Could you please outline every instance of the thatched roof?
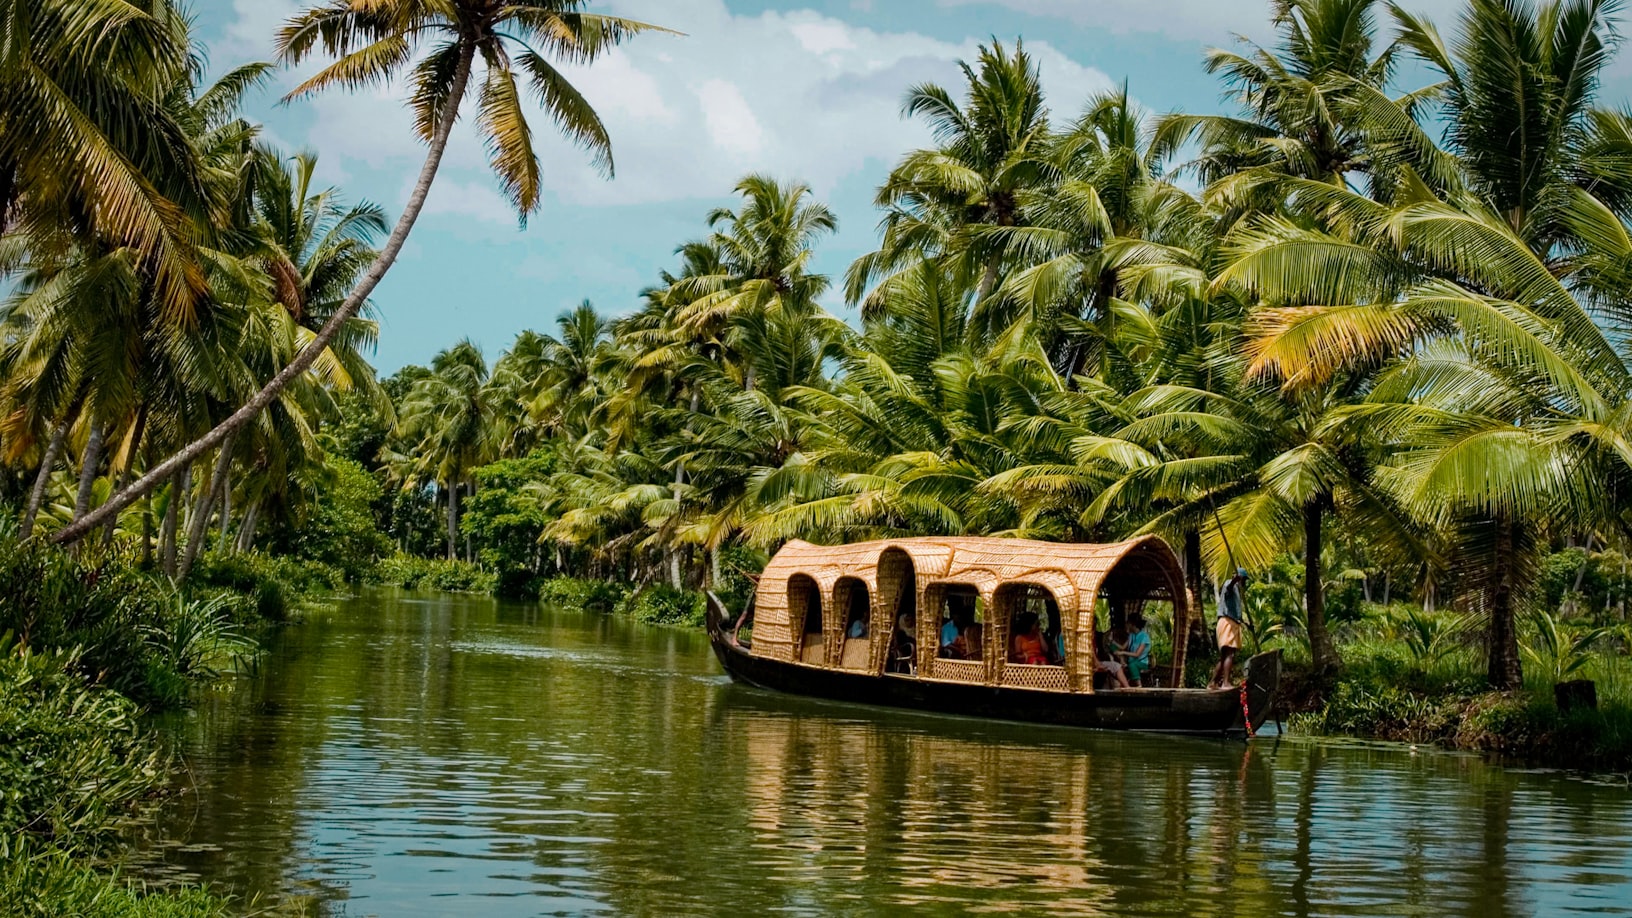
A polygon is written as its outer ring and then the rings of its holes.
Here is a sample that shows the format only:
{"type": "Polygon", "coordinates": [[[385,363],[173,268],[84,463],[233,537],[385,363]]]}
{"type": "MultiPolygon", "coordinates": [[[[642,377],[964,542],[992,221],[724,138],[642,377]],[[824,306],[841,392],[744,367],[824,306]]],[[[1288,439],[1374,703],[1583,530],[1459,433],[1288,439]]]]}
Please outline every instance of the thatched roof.
{"type": "Polygon", "coordinates": [[[766,566],[757,590],[754,653],[782,659],[798,659],[807,598],[813,586],[824,610],[824,630],[831,632],[830,651],[836,660],[844,622],[833,613],[842,612],[847,597],[837,589],[841,581],[853,579],[865,584],[875,610],[875,628],[888,629],[905,590],[918,594],[935,585],[973,587],[991,608],[996,608],[999,590],[1009,584],[1036,586],[1049,590],[1074,638],[1092,633],[1095,600],[1103,590],[1127,600],[1170,599],[1181,618],[1189,613],[1181,566],[1172,549],[1159,537],[1149,536],[1113,544],[1074,544],[1015,539],[968,537],[924,537],[871,541],[839,546],[820,546],[796,540],[785,545],[766,566]],[[914,581],[908,585],[909,562],[914,581]]]}

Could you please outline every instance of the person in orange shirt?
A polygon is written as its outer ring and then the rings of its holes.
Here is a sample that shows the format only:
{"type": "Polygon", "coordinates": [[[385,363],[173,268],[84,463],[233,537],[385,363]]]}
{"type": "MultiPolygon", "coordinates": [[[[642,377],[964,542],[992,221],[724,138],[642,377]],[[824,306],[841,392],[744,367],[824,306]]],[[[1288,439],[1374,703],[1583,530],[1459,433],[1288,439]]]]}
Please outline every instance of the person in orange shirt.
{"type": "Polygon", "coordinates": [[[1040,631],[1038,614],[1024,611],[1015,621],[1015,632],[1011,640],[1009,661],[1013,663],[1043,665],[1049,662],[1046,643],[1040,631]]]}

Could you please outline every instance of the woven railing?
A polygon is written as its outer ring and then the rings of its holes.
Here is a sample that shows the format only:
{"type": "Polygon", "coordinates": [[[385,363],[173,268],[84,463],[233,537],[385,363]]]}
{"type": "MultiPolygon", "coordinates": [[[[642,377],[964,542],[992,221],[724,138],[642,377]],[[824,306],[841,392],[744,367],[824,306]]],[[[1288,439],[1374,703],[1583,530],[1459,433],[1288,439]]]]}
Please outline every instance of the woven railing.
{"type": "Polygon", "coordinates": [[[929,678],[938,680],[982,684],[986,681],[986,667],[982,662],[971,660],[957,660],[941,658],[935,658],[931,664],[929,678]]]}
{"type": "Polygon", "coordinates": [[[1002,667],[1000,684],[1007,687],[1050,690],[1055,691],[1068,691],[1071,687],[1070,675],[1064,666],[1007,663],[1002,667]]]}

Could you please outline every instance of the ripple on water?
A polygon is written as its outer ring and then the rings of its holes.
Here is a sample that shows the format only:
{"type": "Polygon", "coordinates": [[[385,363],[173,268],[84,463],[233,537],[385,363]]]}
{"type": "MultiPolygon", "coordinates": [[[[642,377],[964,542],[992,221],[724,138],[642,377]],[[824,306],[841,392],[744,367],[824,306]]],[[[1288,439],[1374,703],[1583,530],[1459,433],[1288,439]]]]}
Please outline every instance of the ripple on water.
{"type": "Polygon", "coordinates": [[[1251,744],[1097,734],[893,713],[792,699],[728,685],[695,633],[640,627],[598,616],[507,607],[476,599],[403,600],[379,594],[344,603],[321,627],[290,628],[257,674],[178,722],[198,786],[134,839],[133,868],[152,879],[202,878],[263,899],[289,897],[344,915],[751,914],[1039,913],[1069,915],[1544,915],[1632,913],[1632,793],[1622,784],[1492,767],[1473,757],[1373,744],[1267,740],[1251,744]]]}

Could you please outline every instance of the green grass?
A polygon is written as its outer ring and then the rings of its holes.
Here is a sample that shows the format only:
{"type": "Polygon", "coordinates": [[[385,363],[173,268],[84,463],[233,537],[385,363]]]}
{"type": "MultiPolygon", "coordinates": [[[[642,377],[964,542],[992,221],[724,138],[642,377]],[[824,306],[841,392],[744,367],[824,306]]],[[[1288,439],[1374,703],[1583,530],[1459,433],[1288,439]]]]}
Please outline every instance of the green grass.
{"type": "Polygon", "coordinates": [[[483,570],[479,566],[465,562],[422,558],[409,556],[397,556],[383,560],[370,575],[370,579],[380,584],[410,589],[426,589],[466,593],[492,593],[497,585],[496,575],[483,570]]]}
{"type": "MultiPolygon", "coordinates": [[[[1511,693],[1489,691],[1478,619],[1447,612],[1432,613],[1400,606],[1385,609],[1370,606],[1359,620],[1342,625],[1336,632],[1344,666],[1336,681],[1291,717],[1292,730],[1311,734],[1348,735],[1442,745],[1489,752],[1564,767],[1621,771],[1632,771],[1632,660],[1628,659],[1625,629],[1604,629],[1591,623],[1537,615],[1523,624],[1520,637],[1526,651],[1524,687],[1511,693]],[[1593,680],[1600,702],[1596,710],[1559,711],[1552,688],[1558,678],[1593,680]]],[[[1299,666],[1293,665],[1292,682],[1297,682],[1299,666]]]]}
{"type": "Polygon", "coordinates": [[[228,901],[197,886],[152,890],[139,883],[129,882],[116,873],[99,870],[62,851],[22,852],[0,862],[0,913],[11,918],[57,918],[64,915],[79,918],[225,918],[237,912],[228,901]]]}

